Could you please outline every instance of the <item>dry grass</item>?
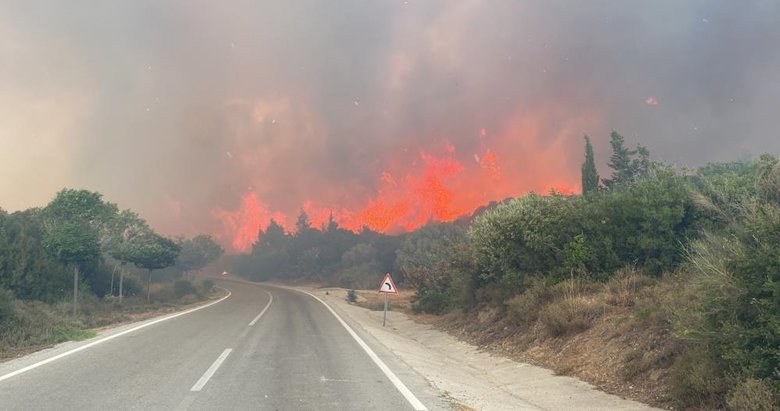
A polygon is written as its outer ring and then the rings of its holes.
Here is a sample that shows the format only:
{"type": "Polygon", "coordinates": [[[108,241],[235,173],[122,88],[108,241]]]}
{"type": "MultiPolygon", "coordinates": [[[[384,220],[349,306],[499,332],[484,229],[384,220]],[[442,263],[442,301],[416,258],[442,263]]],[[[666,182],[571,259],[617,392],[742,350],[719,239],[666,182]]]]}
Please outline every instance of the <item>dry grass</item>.
{"type": "MultiPolygon", "coordinates": [[[[384,295],[372,290],[356,290],[358,297],[356,305],[374,311],[382,311],[384,308],[384,295]]],[[[412,312],[412,307],[411,298],[414,296],[415,292],[411,290],[399,290],[398,295],[388,295],[388,311],[397,311],[409,314],[412,312]]]]}
{"type": "MultiPolygon", "coordinates": [[[[145,304],[145,296],[125,298],[124,305],[118,306],[117,301],[100,300],[90,294],[82,294],[79,308],[79,316],[75,318],[71,316],[71,307],[70,303],[46,304],[41,302],[13,300],[13,316],[0,322],[0,360],[15,358],[66,341],[87,339],[92,337],[102,330],[123,323],[138,321],[188,308],[201,303],[204,299],[189,295],[179,299],[174,299],[164,302],[157,301],[149,305],[145,304]]],[[[224,294],[223,290],[217,290],[207,298],[215,298],[224,294]]],[[[158,293],[166,289],[164,286],[156,288],[158,293]]]]}
{"type": "Polygon", "coordinates": [[[437,318],[434,325],[493,353],[552,369],[558,374],[576,376],[606,391],[658,406],[669,406],[670,378],[669,368],[680,352],[679,342],[672,337],[669,317],[681,298],[685,283],[680,281],[680,276],[672,276],[662,279],[654,279],[633,268],[626,268],[607,283],[596,283],[574,280],[568,280],[551,286],[541,283],[532,285],[525,292],[507,300],[504,311],[490,306],[467,312],[458,310],[437,318]]]}

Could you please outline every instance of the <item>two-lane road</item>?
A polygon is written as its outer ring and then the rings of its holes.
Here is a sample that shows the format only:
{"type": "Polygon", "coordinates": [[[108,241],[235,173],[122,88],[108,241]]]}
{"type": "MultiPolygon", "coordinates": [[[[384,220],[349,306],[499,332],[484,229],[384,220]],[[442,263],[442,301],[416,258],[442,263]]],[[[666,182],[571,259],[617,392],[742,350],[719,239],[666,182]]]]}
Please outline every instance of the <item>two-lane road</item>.
{"type": "MultiPolygon", "coordinates": [[[[402,363],[389,359],[392,367],[379,368],[386,363],[377,354],[373,360],[368,352],[374,352],[357,334],[349,332],[335,315],[317,299],[294,291],[239,282],[222,281],[218,284],[231,291],[230,297],[214,305],[133,331],[0,381],[0,409],[16,410],[73,409],[141,409],[145,410],[258,409],[281,410],[313,409],[350,410],[386,409],[391,410],[418,409],[423,405],[412,392],[421,384],[415,380],[405,393],[406,384],[395,375],[402,363]]],[[[16,360],[0,366],[0,378],[28,365],[23,361],[16,360]]]]}

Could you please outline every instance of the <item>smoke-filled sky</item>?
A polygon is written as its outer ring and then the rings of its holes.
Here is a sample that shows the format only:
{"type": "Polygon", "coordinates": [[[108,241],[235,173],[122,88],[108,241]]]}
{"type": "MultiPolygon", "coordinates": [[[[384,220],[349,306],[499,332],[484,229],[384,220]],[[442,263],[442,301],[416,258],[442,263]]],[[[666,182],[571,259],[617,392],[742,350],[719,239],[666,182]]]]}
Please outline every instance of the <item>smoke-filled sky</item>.
{"type": "Polygon", "coordinates": [[[0,206],[8,211],[44,205],[63,187],[95,189],[123,208],[133,208],[166,235],[212,233],[233,250],[243,250],[272,216],[291,229],[299,211],[304,208],[318,225],[331,213],[343,226],[356,230],[364,224],[387,233],[414,228],[430,220],[451,220],[489,201],[534,191],[578,191],[584,133],[592,136],[603,175],[610,131],[617,128],[631,144],[646,144],[655,159],[687,166],[780,152],[776,128],[780,98],[780,3],[773,1],[457,1],[446,0],[124,1],[52,1],[8,0],[0,3],[0,206]]]}

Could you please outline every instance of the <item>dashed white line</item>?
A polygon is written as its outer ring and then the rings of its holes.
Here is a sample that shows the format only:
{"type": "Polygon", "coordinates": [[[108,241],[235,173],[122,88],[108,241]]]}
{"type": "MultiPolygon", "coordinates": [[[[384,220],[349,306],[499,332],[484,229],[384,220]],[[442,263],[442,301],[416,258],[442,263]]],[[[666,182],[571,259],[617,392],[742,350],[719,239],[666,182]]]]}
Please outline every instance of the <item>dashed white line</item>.
{"type": "Polygon", "coordinates": [[[268,309],[273,301],[273,295],[269,292],[265,290],[262,290],[265,292],[269,295],[270,299],[268,303],[263,309],[248,325],[250,327],[254,325],[263,315],[268,309]]]}
{"type": "Polygon", "coordinates": [[[228,348],[223,351],[222,353],[215,361],[206,371],[190,390],[196,392],[201,390],[215,373],[232,351],[232,349],[228,348]]]}
{"type": "Polygon", "coordinates": [[[220,299],[213,302],[178,313],[174,314],[151,321],[132,328],[109,336],[92,342],[41,361],[4,375],[0,376],[0,381],[5,380],[65,357],[80,351],[85,350],[113,339],[155,324],[197,311],[208,307],[218,303],[230,297],[231,293],[228,289],[228,294],[220,299]]]}

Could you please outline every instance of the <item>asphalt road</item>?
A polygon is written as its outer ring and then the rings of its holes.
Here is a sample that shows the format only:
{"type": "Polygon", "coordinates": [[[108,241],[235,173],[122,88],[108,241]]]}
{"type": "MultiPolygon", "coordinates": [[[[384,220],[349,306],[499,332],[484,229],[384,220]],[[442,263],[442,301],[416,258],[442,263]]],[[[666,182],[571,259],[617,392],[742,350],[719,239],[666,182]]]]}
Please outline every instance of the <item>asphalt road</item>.
{"type": "Polygon", "coordinates": [[[127,409],[150,410],[259,410],[411,410],[423,406],[433,410],[443,404],[428,384],[380,345],[356,328],[350,333],[333,313],[317,299],[294,291],[239,282],[219,281],[218,285],[232,291],[227,299],[197,311],[135,329],[136,325],[125,326],[85,342],[71,343],[0,365],[0,410],[86,410],[127,409]],[[51,361],[15,375],[8,375],[42,361],[51,361]],[[95,344],[52,361],[57,356],[88,344],[95,344]],[[111,340],[94,343],[108,336],[111,340]]]}

